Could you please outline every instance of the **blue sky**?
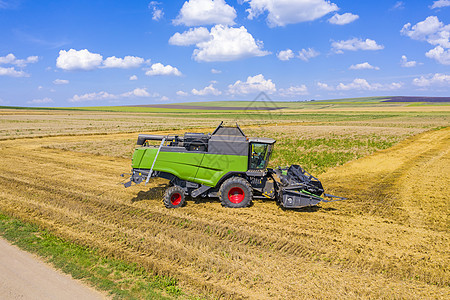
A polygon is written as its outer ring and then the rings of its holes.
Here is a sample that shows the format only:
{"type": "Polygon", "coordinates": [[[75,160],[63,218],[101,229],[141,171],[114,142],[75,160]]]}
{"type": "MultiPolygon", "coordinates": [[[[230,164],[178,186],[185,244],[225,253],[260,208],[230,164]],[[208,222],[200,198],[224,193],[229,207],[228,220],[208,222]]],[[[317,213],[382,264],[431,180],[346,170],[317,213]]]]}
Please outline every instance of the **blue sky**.
{"type": "Polygon", "coordinates": [[[298,100],[393,95],[450,96],[450,0],[378,1],[266,0],[115,1],[97,0],[59,1],[0,0],[0,105],[29,106],[80,106],[146,104],[217,100],[252,100],[263,90],[274,100],[298,100]]]}

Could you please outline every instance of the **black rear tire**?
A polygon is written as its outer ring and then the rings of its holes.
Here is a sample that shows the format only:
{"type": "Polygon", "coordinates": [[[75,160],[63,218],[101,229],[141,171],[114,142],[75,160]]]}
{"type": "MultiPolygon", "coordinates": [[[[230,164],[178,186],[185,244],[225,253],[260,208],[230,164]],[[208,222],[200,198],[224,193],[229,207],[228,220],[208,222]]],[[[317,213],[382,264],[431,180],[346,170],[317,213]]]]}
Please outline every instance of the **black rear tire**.
{"type": "Polygon", "coordinates": [[[185,203],[185,197],[183,188],[182,188],[178,186],[173,186],[168,188],[165,192],[163,201],[166,208],[177,208],[183,206],[185,203]]]}
{"type": "Polygon", "coordinates": [[[221,201],[222,206],[226,207],[235,208],[241,208],[246,207],[250,205],[253,197],[252,189],[248,181],[243,178],[239,177],[233,177],[226,180],[221,186],[219,192],[219,197],[221,201]]]}

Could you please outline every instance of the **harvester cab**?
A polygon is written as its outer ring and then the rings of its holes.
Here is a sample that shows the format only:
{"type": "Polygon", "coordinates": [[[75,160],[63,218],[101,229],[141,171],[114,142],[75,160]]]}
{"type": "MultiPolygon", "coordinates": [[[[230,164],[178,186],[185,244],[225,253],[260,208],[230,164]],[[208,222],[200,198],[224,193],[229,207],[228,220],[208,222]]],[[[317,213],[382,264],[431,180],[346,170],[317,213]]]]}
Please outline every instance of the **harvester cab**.
{"type": "Polygon", "coordinates": [[[269,139],[264,139],[259,138],[255,139],[249,139],[250,146],[249,147],[249,155],[248,170],[266,170],[272,150],[273,145],[275,142],[275,140],[269,139]]]}
{"type": "Polygon", "coordinates": [[[289,167],[272,169],[267,167],[276,140],[269,138],[257,138],[247,137],[238,125],[232,127],[224,126],[222,122],[211,134],[195,133],[186,133],[182,136],[174,135],[139,135],[136,148],[132,157],[132,171],[129,182],[124,183],[125,187],[144,182],[148,183],[151,178],[158,177],[169,180],[169,186],[165,193],[163,201],[167,208],[176,208],[184,205],[186,196],[195,197],[218,197],[223,206],[236,208],[249,206],[254,198],[260,198],[276,200],[285,208],[297,208],[316,205],[320,202],[326,202],[344,199],[345,198],[325,194],[321,182],[297,165],[293,165],[289,167]],[[151,145],[149,141],[160,141],[159,146],[151,145]],[[336,200],[327,200],[321,196],[329,197],[336,200]]]}

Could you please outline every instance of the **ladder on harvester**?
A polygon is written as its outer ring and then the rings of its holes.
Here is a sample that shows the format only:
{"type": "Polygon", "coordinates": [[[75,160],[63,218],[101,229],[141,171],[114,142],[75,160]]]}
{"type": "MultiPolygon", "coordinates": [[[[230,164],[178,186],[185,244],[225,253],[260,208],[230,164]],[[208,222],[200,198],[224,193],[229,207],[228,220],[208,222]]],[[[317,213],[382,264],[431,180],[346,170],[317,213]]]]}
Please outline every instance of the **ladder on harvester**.
{"type": "Polygon", "coordinates": [[[166,139],[166,137],[165,136],[162,140],[160,145],[156,154],[152,165],[145,182],[145,186],[148,183],[153,171],[153,168],[154,166],[160,151],[162,147],[163,146],[166,139]]]}

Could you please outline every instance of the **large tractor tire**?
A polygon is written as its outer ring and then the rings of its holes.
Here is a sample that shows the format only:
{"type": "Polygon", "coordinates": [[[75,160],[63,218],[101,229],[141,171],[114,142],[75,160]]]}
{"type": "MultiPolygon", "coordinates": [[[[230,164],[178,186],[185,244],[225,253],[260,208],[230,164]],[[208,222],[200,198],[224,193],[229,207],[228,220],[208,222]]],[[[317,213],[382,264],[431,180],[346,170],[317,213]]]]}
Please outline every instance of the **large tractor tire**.
{"type": "Polygon", "coordinates": [[[219,196],[221,203],[224,207],[239,208],[246,207],[250,205],[253,196],[252,189],[248,181],[243,178],[239,177],[233,177],[226,180],[221,186],[219,192],[219,196]]]}
{"type": "Polygon", "coordinates": [[[165,193],[163,201],[166,208],[177,208],[183,206],[185,202],[185,198],[184,191],[181,187],[177,186],[172,186],[167,189],[165,193]]]}

